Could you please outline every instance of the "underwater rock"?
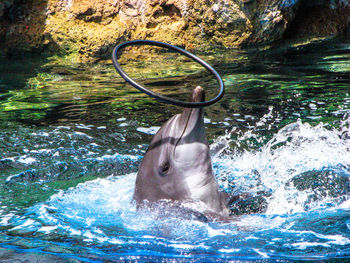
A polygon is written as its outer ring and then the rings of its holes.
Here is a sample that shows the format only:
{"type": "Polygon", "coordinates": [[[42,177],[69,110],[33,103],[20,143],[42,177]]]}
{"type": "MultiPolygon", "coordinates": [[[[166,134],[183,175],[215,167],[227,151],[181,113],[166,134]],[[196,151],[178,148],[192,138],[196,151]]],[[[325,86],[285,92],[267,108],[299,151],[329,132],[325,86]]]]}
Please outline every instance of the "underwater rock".
{"type": "Polygon", "coordinates": [[[111,50],[116,44],[126,40],[137,39],[149,39],[167,42],[190,49],[210,49],[218,46],[225,47],[233,47],[246,46],[255,43],[268,43],[288,37],[295,37],[306,36],[312,38],[320,35],[325,36],[337,34],[345,31],[349,28],[350,14],[350,5],[348,0],[312,1],[298,0],[220,0],[216,1],[196,0],[125,0],[121,1],[95,0],[28,0],[8,0],[0,2],[0,49],[3,55],[12,55],[27,51],[32,52],[38,52],[47,51],[56,53],[73,54],[80,60],[102,58],[109,58],[111,50]]]}

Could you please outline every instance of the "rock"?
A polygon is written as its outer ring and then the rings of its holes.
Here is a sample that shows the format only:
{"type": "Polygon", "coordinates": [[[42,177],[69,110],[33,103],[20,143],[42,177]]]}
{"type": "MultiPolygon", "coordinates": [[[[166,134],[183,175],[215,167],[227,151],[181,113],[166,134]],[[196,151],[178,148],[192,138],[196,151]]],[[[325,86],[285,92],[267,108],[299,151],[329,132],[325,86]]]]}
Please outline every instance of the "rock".
{"type": "Polygon", "coordinates": [[[311,0],[307,1],[303,1],[298,10],[298,12],[290,28],[285,34],[289,37],[297,36],[301,37],[318,36],[330,36],[345,33],[349,29],[350,17],[350,0],[332,0],[328,1],[324,0],[311,0]]]}
{"type": "Polygon", "coordinates": [[[2,2],[0,2],[0,17],[1,19],[4,15],[5,11],[5,4],[2,2]]]}
{"type": "Polygon", "coordinates": [[[250,1],[248,5],[244,5],[243,9],[253,24],[253,32],[249,38],[249,42],[267,43],[282,39],[284,33],[288,28],[295,16],[300,4],[300,0],[284,0],[268,1],[264,0],[263,3],[257,4],[256,1],[250,1]]]}
{"type": "Polygon", "coordinates": [[[260,0],[221,0],[217,1],[197,0],[63,0],[8,0],[0,2],[0,50],[7,55],[15,54],[19,52],[48,51],[75,55],[79,60],[92,60],[100,58],[109,58],[112,48],[118,43],[126,40],[137,39],[151,39],[166,42],[184,47],[188,49],[208,49],[218,46],[231,48],[258,43],[266,43],[276,41],[288,37],[296,38],[302,36],[314,37],[320,35],[332,35],[347,31],[350,19],[350,5],[348,0],[260,0]]]}

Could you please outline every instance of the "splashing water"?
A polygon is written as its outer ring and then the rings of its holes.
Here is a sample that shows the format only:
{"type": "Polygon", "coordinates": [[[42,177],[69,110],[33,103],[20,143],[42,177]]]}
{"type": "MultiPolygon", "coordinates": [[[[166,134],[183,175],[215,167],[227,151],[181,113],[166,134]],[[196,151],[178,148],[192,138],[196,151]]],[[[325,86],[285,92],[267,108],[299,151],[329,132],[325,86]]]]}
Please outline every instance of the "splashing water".
{"type": "MultiPolygon", "coordinates": [[[[348,133],[349,118],[342,123],[342,127],[338,130],[334,129],[326,129],[322,123],[312,126],[299,120],[280,129],[261,149],[253,151],[246,150],[240,153],[230,155],[224,154],[225,148],[221,150],[222,153],[215,157],[214,162],[218,167],[217,172],[226,188],[253,193],[264,192],[266,196],[266,208],[264,212],[269,215],[276,214],[292,214],[331,206],[335,207],[348,199],[349,190],[349,180],[350,140],[343,135],[348,133]]],[[[247,134],[252,135],[252,130],[240,137],[240,140],[248,138],[247,134]]],[[[225,144],[230,145],[226,140],[225,144]]]]}
{"type": "MultiPolygon", "coordinates": [[[[55,240],[62,240],[48,247],[65,247],[66,240],[74,240],[74,245],[89,244],[90,249],[79,254],[85,258],[91,258],[91,254],[103,254],[105,259],[134,259],[130,255],[146,260],[162,257],[193,258],[200,261],[209,256],[217,261],[230,258],[253,259],[282,258],[286,259],[309,258],[319,259],[338,256],[347,257],[347,252],[350,246],[350,195],[350,161],[349,118],[344,118],[339,129],[328,129],[322,123],[312,126],[299,120],[282,128],[269,140],[257,149],[234,150],[229,145],[233,142],[230,137],[233,133],[219,138],[211,145],[214,149],[218,144],[225,145],[213,158],[213,165],[221,187],[226,191],[232,193],[250,192],[251,197],[237,205],[234,209],[240,209],[240,216],[232,216],[232,222],[206,222],[181,215],[179,211],[170,210],[161,206],[137,211],[132,199],[134,183],[136,177],[135,173],[95,179],[61,191],[53,195],[46,201],[33,205],[24,216],[8,214],[2,217],[2,226],[11,225],[10,232],[24,235],[29,233],[55,240]]],[[[269,113],[261,118],[254,128],[242,134],[235,140],[235,144],[251,139],[259,140],[258,127],[267,126],[273,110],[271,108],[269,113]]],[[[135,162],[127,156],[129,162],[135,162]]]]}

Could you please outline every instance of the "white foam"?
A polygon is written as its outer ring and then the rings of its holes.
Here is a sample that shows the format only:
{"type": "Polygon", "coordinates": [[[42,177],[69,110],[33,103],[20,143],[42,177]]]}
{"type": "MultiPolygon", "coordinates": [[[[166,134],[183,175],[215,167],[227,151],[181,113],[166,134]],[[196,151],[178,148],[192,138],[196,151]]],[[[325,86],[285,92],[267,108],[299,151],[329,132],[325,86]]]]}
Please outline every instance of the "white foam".
{"type": "Polygon", "coordinates": [[[77,131],[73,133],[76,135],[86,137],[90,139],[94,139],[93,138],[85,133],[81,132],[77,132],[77,131]]]}
{"type": "Polygon", "coordinates": [[[224,253],[235,253],[240,252],[240,249],[230,248],[223,248],[219,249],[219,252],[224,253]]]}
{"type": "Polygon", "coordinates": [[[28,164],[28,165],[33,163],[37,161],[35,158],[25,156],[21,156],[17,161],[24,164],[28,164]]]}
{"type": "Polygon", "coordinates": [[[148,128],[144,127],[138,127],[136,130],[143,133],[147,134],[152,135],[156,134],[160,128],[161,127],[155,126],[153,126],[148,128]]]}
{"type": "Polygon", "coordinates": [[[49,233],[57,229],[59,227],[57,226],[44,226],[42,227],[37,230],[38,232],[42,232],[49,233]]]}
{"type": "Polygon", "coordinates": [[[316,242],[298,242],[290,244],[290,246],[294,247],[300,250],[304,250],[310,247],[315,247],[319,246],[324,247],[330,247],[330,245],[326,243],[316,242]]]}
{"type": "Polygon", "coordinates": [[[12,231],[23,229],[29,229],[31,227],[35,227],[39,224],[34,220],[29,218],[30,219],[27,219],[21,224],[12,228],[12,229],[9,230],[12,231]]]}
{"type": "Polygon", "coordinates": [[[75,126],[80,129],[92,130],[90,129],[94,127],[93,125],[78,124],[75,126]]]}
{"type": "Polygon", "coordinates": [[[253,251],[254,251],[258,254],[262,256],[264,258],[269,258],[268,254],[258,249],[253,249],[253,251]]]}
{"type": "Polygon", "coordinates": [[[9,219],[10,221],[14,216],[15,218],[15,214],[11,213],[8,214],[3,216],[1,216],[0,221],[0,225],[5,226],[9,223],[9,219]]]}

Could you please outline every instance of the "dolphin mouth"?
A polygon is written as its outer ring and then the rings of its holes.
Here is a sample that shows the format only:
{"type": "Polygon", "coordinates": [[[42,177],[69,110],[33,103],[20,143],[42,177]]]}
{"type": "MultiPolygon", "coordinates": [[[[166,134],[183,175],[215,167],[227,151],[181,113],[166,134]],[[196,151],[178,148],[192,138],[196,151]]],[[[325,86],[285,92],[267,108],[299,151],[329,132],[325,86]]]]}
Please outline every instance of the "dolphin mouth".
{"type": "Polygon", "coordinates": [[[191,100],[193,102],[201,102],[205,101],[205,94],[204,89],[200,86],[198,86],[193,90],[191,100]]]}

